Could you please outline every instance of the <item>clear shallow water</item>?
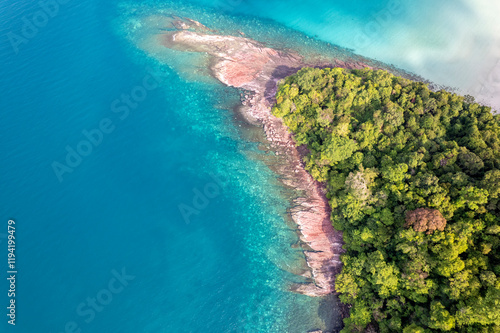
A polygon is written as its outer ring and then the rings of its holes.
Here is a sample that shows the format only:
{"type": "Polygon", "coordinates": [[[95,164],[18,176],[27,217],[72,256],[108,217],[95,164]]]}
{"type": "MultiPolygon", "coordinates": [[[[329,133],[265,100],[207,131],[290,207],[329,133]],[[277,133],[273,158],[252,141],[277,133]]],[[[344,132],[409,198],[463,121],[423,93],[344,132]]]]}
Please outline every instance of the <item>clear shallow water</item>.
{"type": "MultiPolygon", "coordinates": [[[[237,92],[208,80],[192,80],[199,77],[185,58],[167,67],[156,60],[166,53],[155,54],[155,45],[140,37],[141,31],[127,20],[133,8],[141,8],[134,23],[144,24],[143,17],[171,7],[228,31],[243,30],[251,37],[275,44],[338,54],[327,42],[353,48],[345,37],[352,27],[349,22],[363,22],[381,4],[377,2],[356,2],[346,7],[335,2],[305,8],[301,1],[284,6],[275,1],[215,2],[145,2],[143,6],[124,2],[72,1],[60,6],[58,13],[18,46],[17,55],[5,33],[22,34],[23,16],[31,20],[40,8],[36,2],[0,3],[0,27],[3,38],[0,48],[1,112],[0,215],[5,224],[10,217],[17,221],[18,253],[17,332],[64,332],[66,324],[73,322],[84,332],[304,332],[309,329],[335,326],[334,319],[323,315],[326,311],[335,314],[335,300],[315,299],[286,292],[290,283],[299,279],[293,274],[303,262],[300,250],[291,247],[298,239],[285,217],[289,195],[261,159],[263,152],[251,131],[241,124],[232,111],[237,92]],[[54,161],[65,163],[67,145],[74,149],[86,138],[82,132],[96,129],[107,118],[113,127],[81,162],[59,180],[52,167],[54,161]],[[141,86],[152,71],[160,82],[137,106],[130,107],[128,116],[113,111],[113,101],[141,86]],[[194,190],[202,190],[214,182],[210,174],[218,175],[226,184],[187,222],[178,209],[181,204],[193,206],[194,190]],[[84,315],[75,312],[79,306],[98,296],[104,297],[111,281],[123,268],[130,277],[124,288],[90,315],[88,306],[83,307],[84,315]],[[338,20],[315,22],[316,10],[343,17],[338,20]]],[[[395,52],[380,52],[404,64],[406,57],[395,52]]],[[[446,58],[422,51],[424,55],[445,63],[446,58]]],[[[14,331],[3,319],[0,326],[2,332],[14,331]]],[[[1,302],[7,304],[8,299],[2,291],[1,302]]],[[[419,31],[416,23],[406,31],[419,31]]],[[[1,247],[5,246],[4,234],[0,234],[1,247]]],[[[5,275],[5,260],[0,258],[2,270],[5,275]]],[[[430,11],[423,17],[433,17],[430,11]]]]}

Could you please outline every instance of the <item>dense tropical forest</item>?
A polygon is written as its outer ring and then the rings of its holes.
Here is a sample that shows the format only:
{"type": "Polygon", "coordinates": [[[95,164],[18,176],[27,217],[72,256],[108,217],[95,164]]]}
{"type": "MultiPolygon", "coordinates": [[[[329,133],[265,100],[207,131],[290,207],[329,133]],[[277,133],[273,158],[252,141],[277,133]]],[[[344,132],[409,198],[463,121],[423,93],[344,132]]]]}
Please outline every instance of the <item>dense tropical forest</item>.
{"type": "Polygon", "coordinates": [[[343,232],[346,252],[342,257],[343,269],[336,279],[336,288],[343,303],[352,305],[343,332],[437,332],[442,331],[465,332],[500,332],[500,156],[500,117],[492,114],[490,108],[479,105],[469,96],[464,97],[444,91],[433,92],[425,84],[408,80],[380,70],[313,69],[305,68],[281,82],[273,111],[293,132],[297,145],[306,145],[310,152],[304,161],[307,169],[317,180],[326,184],[333,226],[343,232]]]}

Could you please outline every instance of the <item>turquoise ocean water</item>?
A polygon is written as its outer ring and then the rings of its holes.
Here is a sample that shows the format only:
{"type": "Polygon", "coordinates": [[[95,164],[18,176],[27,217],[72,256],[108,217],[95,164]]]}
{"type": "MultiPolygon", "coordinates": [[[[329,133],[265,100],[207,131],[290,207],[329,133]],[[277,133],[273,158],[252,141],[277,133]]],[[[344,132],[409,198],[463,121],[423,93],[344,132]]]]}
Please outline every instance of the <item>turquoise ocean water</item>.
{"type": "MultiPolygon", "coordinates": [[[[463,77],[447,82],[452,58],[476,61],[474,49],[464,56],[460,47],[450,47],[452,54],[439,53],[441,42],[418,38],[434,19],[435,8],[427,3],[417,11],[403,2],[404,10],[384,1],[321,2],[239,1],[60,1],[58,6],[43,5],[51,15],[41,15],[38,1],[0,1],[0,88],[1,161],[0,166],[0,235],[2,282],[0,286],[1,332],[231,332],[303,332],[317,328],[338,329],[336,298],[312,298],[287,292],[291,283],[304,281],[292,273],[299,273],[304,262],[294,228],[286,216],[290,194],[264,162],[270,155],[260,142],[261,132],[245,125],[231,109],[238,103],[238,92],[202,77],[203,67],[191,65],[202,58],[159,51],[151,39],[151,21],[173,10],[226,32],[243,31],[254,38],[279,46],[334,53],[333,43],[425,75],[425,59],[450,65],[432,75],[447,78],[440,83],[459,87],[463,77]],[[16,220],[17,234],[16,328],[7,325],[6,236],[8,218],[16,220]],[[376,34],[370,34],[365,25],[387,8],[393,14],[376,34]],[[402,49],[394,26],[419,42],[402,49]],[[80,160],[73,155],[74,149],[84,153],[80,160]],[[140,102],[125,100],[132,93],[140,102]]],[[[494,24],[484,19],[482,25],[472,24],[463,37],[475,43],[481,35],[485,46],[494,41],[494,24]]],[[[495,49],[484,47],[484,73],[494,67],[495,49]]],[[[447,4],[455,11],[482,13],[463,1],[447,4]]]]}

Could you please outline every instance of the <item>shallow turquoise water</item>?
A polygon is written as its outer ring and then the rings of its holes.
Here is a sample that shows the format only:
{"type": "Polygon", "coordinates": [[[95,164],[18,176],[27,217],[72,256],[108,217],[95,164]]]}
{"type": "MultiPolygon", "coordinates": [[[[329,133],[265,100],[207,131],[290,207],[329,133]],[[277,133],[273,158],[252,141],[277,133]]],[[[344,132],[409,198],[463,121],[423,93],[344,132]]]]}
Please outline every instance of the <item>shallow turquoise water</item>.
{"type": "MultiPolygon", "coordinates": [[[[275,45],[340,56],[344,55],[333,43],[412,69],[405,54],[379,53],[387,47],[384,33],[363,49],[350,44],[357,24],[368,21],[387,2],[367,1],[317,3],[265,1],[161,1],[133,2],[92,0],[83,2],[69,1],[19,45],[16,53],[6,34],[12,32],[22,36],[25,18],[32,21],[40,7],[33,1],[0,2],[0,26],[4,39],[0,47],[1,113],[0,215],[5,224],[10,217],[17,221],[18,287],[17,332],[63,332],[74,324],[84,332],[303,332],[313,328],[337,328],[335,299],[315,299],[287,292],[290,283],[302,280],[289,272],[298,272],[303,262],[296,235],[286,218],[289,194],[261,159],[266,153],[257,140],[259,132],[244,125],[231,110],[238,98],[237,91],[201,77],[191,63],[196,59],[159,53],[149,38],[146,16],[174,10],[230,33],[241,30],[249,36],[275,45]],[[54,162],[66,164],[67,149],[92,149],[58,178],[53,168],[54,162]],[[149,89],[137,105],[118,102],[123,94],[140,93],[146,79],[149,89]],[[84,131],[93,132],[104,121],[109,131],[88,148],[84,131]],[[119,292],[109,294],[110,284],[123,269],[129,277],[119,292]],[[188,206],[196,212],[186,218],[179,209],[188,206]],[[200,200],[197,193],[207,189],[210,198],[200,200]],[[92,309],[93,297],[104,302],[92,309]],[[224,185],[212,180],[215,174],[224,185]]],[[[4,254],[5,238],[4,227],[0,224],[0,245],[4,254]]],[[[14,331],[2,317],[1,332],[14,331]]],[[[435,17],[429,7],[418,15],[435,17]]],[[[418,31],[418,23],[403,31],[418,31]]],[[[6,293],[2,292],[1,303],[8,304],[6,293]]],[[[7,284],[1,283],[0,290],[7,290],[7,284]]],[[[5,260],[0,258],[4,275],[5,260]]],[[[446,62],[445,56],[434,60],[446,62]]]]}

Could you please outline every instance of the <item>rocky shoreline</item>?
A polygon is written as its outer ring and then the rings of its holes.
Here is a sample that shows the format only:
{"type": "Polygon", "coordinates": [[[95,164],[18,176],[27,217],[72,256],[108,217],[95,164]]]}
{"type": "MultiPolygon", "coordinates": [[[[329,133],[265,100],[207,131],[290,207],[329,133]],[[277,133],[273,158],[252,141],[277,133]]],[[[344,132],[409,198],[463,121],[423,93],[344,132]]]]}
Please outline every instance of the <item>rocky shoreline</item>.
{"type": "Polygon", "coordinates": [[[271,114],[278,82],[285,77],[294,73],[303,67],[329,67],[362,68],[368,66],[360,62],[346,62],[338,60],[328,63],[308,63],[298,54],[292,51],[277,50],[245,37],[243,33],[238,36],[226,36],[220,35],[197,21],[172,16],[171,27],[159,36],[161,44],[168,48],[190,52],[202,52],[209,55],[210,68],[212,75],[225,85],[242,89],[242,105],[239,110],[246,120],[253,124],[262,126],[273,150],[285,160],[276,168],[284,184],[298,190],[303,195],[294,199],[290,213],[293,220],[300,230],[300,237],[305,246],[304,254],[311,271],[312,282],[293,285],[293,291],[311,296],[323,296],[334,292],[334,282],[336,274],[340,272],[342,264],[339,257],[342,252],[342,233],[333,229],[330,220],[330,209],[323,185],[315,181],[304,168],[302,157],[308,153],[306,147],[296,147],[292,136],[282,121],[271,114]]]}

